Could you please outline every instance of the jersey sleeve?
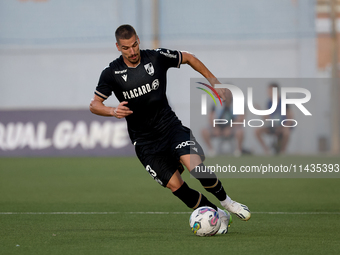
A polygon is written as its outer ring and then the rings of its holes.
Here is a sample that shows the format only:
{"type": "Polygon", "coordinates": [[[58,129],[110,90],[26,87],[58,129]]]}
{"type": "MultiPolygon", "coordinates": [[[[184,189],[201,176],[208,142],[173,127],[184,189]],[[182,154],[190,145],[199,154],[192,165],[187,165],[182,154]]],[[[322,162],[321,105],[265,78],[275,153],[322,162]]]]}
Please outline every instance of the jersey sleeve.
{"type": "Polygon", "coordinates": [[[172,50],[161,48],[157,49],[156,50],[156,51],[163,64],[165,64],[168,68],[173,67],[180,68],[180,66],[182,62],[182,54],[180,51],[176,50],[172,50]]]}
{"type": "Polygon", "coordinates": [[[107,67],[107,68],[103,70],[100,76],[98,84],[94,93],[98,96],[104,99],[106,99],[110,96],[112,95],[112,86],[114,81],[113,80],[111,72],[109,67],[107,67]]]}

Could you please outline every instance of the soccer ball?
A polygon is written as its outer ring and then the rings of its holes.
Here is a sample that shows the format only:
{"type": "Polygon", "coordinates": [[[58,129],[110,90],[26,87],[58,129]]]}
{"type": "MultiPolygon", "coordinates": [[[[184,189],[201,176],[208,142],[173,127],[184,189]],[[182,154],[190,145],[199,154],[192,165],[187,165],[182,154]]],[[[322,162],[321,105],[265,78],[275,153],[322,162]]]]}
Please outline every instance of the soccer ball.
{"type": "Polygon", "coordinates": [[[190,217],[189,222],[192,232],[198,236],[211,236],[215,235],[218,231],[220,227],[221,223],[218,212],[214,209],[210,207],[206,206],[202,207],[200,207],[193,211],[190,217]]]}

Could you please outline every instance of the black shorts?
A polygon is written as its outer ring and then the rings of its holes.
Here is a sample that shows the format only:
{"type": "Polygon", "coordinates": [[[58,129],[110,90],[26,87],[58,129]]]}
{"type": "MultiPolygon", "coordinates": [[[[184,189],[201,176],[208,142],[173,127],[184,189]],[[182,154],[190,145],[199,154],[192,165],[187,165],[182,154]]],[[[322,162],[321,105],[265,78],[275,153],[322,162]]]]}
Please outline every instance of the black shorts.
{"type": "Polygon", "coordinates": [[[203,150],[192,134],[191,130],[189,128],[182,126],[175,126],[169,134],[161,140],[154,143],[146,144],[136,144],[135,149],[137,156],[148,172],[153,179],[163,186],[166,187],[170,179],[177,170],[179,170],[181,174],[184,170],[184,166],[180,163],[180,156],[190,154],[196,154],[200,156],[203,162],[205,158],[203,150]]]}

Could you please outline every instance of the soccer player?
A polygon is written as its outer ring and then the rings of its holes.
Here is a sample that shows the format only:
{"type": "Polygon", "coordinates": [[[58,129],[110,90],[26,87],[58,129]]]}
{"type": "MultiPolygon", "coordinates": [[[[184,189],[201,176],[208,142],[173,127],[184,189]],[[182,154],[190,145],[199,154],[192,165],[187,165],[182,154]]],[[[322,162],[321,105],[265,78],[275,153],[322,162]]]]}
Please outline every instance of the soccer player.
{"type": "MultiPolygon", "coordinates": [[[[213,85],[219,83],[213,74],[205,67],[203,63],[190,53],[167,49],[143,50],[139,48],[140,41],[134,28],[129,25],[121,25],[115,32],[117,50],[121,52],[121,56],[112,62],[102,72],[92,100],[90,106],[91,113],[103,116],[113,116],[117,118],[126,118],[129,136],[134,145],[137,156],[148,172],[159,184],[170,189],[172,193],[185,203],[189,207],[193,209],[203,206],[210,206],[219,212],[222,222],[219,234],[227,233],[230,217],[228,211],[233,213],[243,220],[249,220],[251,215],[248,207],[232,200],[227,195],[220,181],[213,173],[206,176],[191,171],[197,166],[203,167],[204,154],[202,149],[193,136],[190,129],[184,126],[170,107],[166,95],[166,71],[171,67],[179,68],[181,64],[188,64],[195,70],[203,75],[213,85]],[[217,197],[227,212],[222,210],[212,203],[201,193],[192,189],[183,181],[181,174],[184,170],[183,165],[199,180],[205,189],[217,197]],[[110,96],[114,93],[120,103],[117,107],[105,106],[103,102],[110,96]]],[[[225,99],[225,89],[219,89],[218,92],[221,98],[225,99]]]]}

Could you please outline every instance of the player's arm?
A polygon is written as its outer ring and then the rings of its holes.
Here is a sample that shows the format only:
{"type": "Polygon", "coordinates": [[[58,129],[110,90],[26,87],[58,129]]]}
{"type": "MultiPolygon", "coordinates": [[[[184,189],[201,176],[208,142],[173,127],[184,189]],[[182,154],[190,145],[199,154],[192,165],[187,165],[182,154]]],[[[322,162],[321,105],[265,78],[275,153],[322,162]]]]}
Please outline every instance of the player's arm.
{"type": "Polygon", "coordinates": [[[96,95],[95,94],[92,100],[91,99],[90,107],[90,111],[95,114],[98,115],[103,116],[107,116],[111,117],[113,116],[120,119],[125,117],[133,113],[127,106],[124,106],[129,102],[124,101],[120,103],[117,107],[113,107],[105,106],[103,102],[106,100],[96,95]]]}
{"type": "MultiPolygon", "coordinates": [[[[192,54],[188,52],[182,51],[182,64],[186,64],[190,65],[193,69],[203,75],[209,82],[214,88],[215,84],[221,84],[218,80],[209,70],[201,61],[192,54]]],[[[217,88],[216,90],[220,97],[225,101],[225,90],[227,89],[221,88],[217,88]]]]}

